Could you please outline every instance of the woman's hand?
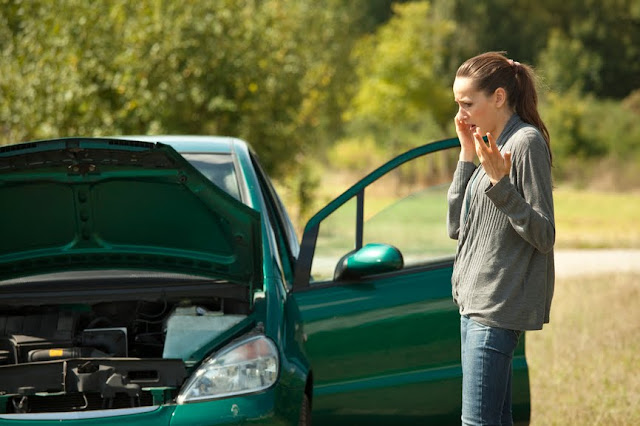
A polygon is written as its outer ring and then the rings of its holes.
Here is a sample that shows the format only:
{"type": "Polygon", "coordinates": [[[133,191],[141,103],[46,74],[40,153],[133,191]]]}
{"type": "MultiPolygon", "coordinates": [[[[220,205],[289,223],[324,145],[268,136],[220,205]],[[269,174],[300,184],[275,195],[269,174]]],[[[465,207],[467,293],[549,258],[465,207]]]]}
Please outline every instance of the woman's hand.
{"type": "Polygon", "coordinates": [[[456,128],[456,132],[460,141],[461,145],[460,161],[473,162],[475,150],[473,132],[471,128],[465,121],[460,118],[459,112],[454,119],[456,128]]]}
{"type": "Polygon", "coordinates": [[[490,180],[492,185],[494,185],[505,176],[510,173],[511,165],[511,153],[507,152],[502,156],[491,133],[486,133],[488,145],[483,141],[480,129],[476,127],[473,137],[475,141],[475,151],[486,173],[490,180]]]}

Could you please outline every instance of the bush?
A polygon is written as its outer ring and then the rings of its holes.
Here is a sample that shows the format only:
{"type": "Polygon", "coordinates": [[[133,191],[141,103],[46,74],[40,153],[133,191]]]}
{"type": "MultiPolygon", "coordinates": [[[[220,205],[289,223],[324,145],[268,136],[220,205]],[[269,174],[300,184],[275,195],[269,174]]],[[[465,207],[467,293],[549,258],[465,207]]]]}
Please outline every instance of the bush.
{"type": "Polygon", "coordinates": [[[369,170],[373,167],[380,165],[386,158],[385,151],[378,146],[374,138],[368,134],[360,138],[356,137],[343,139],[339,141],[328,151],[327,156],[330,168],[335,168],[345,170],[355,170],[360,171],[369,170]]]}
{"type": "Polygon", "coordinates": [[[629,171],[640,159],[640,125],[639,114],[632,108],[633,102],[623,103],[611,100],[601,100],[588,96],[581,96],[574,92],[562,94],[550,93],[541,106],[542,113],[551,135],[551,144],[554,157],[554,175],[557,180],[568,181],[582,185],[587,185],[595,181],[602,185],[602,178],[615,185],[614,189],[634,187],[640,186],[640,182],[630,177],[629,171]]]}

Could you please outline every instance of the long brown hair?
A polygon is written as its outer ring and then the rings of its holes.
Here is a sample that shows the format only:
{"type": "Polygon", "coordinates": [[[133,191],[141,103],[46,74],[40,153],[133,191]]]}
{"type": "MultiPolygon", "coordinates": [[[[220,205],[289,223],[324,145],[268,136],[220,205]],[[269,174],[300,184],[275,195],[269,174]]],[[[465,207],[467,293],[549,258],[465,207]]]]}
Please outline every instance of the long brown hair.
{"type": "Polygon", "coordinates": [[[457,70],[456,77],[467,77],[473,80],[478,90],[482,90],[488,95],[493,94],[497,88],[501,87],[505,89],[509,106],[514,107],[516,112],[523,121],[537,127],[543,136],[551,153],[549,131],[538,113],[538,99],[535,82],[536,78],[534,71],[530,66],[506,58],[505,52],[487,52],[466,60],[457,70]]]}

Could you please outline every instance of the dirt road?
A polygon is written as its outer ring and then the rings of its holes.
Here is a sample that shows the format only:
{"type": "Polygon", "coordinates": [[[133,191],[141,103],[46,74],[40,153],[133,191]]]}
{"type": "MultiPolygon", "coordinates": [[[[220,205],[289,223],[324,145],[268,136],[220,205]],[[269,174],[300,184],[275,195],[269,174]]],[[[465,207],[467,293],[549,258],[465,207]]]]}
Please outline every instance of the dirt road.
{"type": "Polygon", "coordinates": [[[640,272],[640,250],[636,249],[604,249],[590,250],[555,250],[556,277],[560,278],[587,274],[591,274],[611,272],[640,272]]]}

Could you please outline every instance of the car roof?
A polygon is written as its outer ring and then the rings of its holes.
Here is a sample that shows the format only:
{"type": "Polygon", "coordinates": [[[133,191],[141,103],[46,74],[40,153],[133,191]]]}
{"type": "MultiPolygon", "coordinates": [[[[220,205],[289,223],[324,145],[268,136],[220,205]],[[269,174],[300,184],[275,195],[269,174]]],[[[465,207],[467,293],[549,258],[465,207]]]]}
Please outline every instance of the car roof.
{"type": "Polygon", "coordinates": [[[147,142],[157,142],[169,145],[179,152],[198,152],[233,153],[238,145],[246,147],[248,143],[237,138],[222,136],[181,135],[127,135],[125,136],[116,136],[112,138],[119,139],[135,140],[147,142]]]}

